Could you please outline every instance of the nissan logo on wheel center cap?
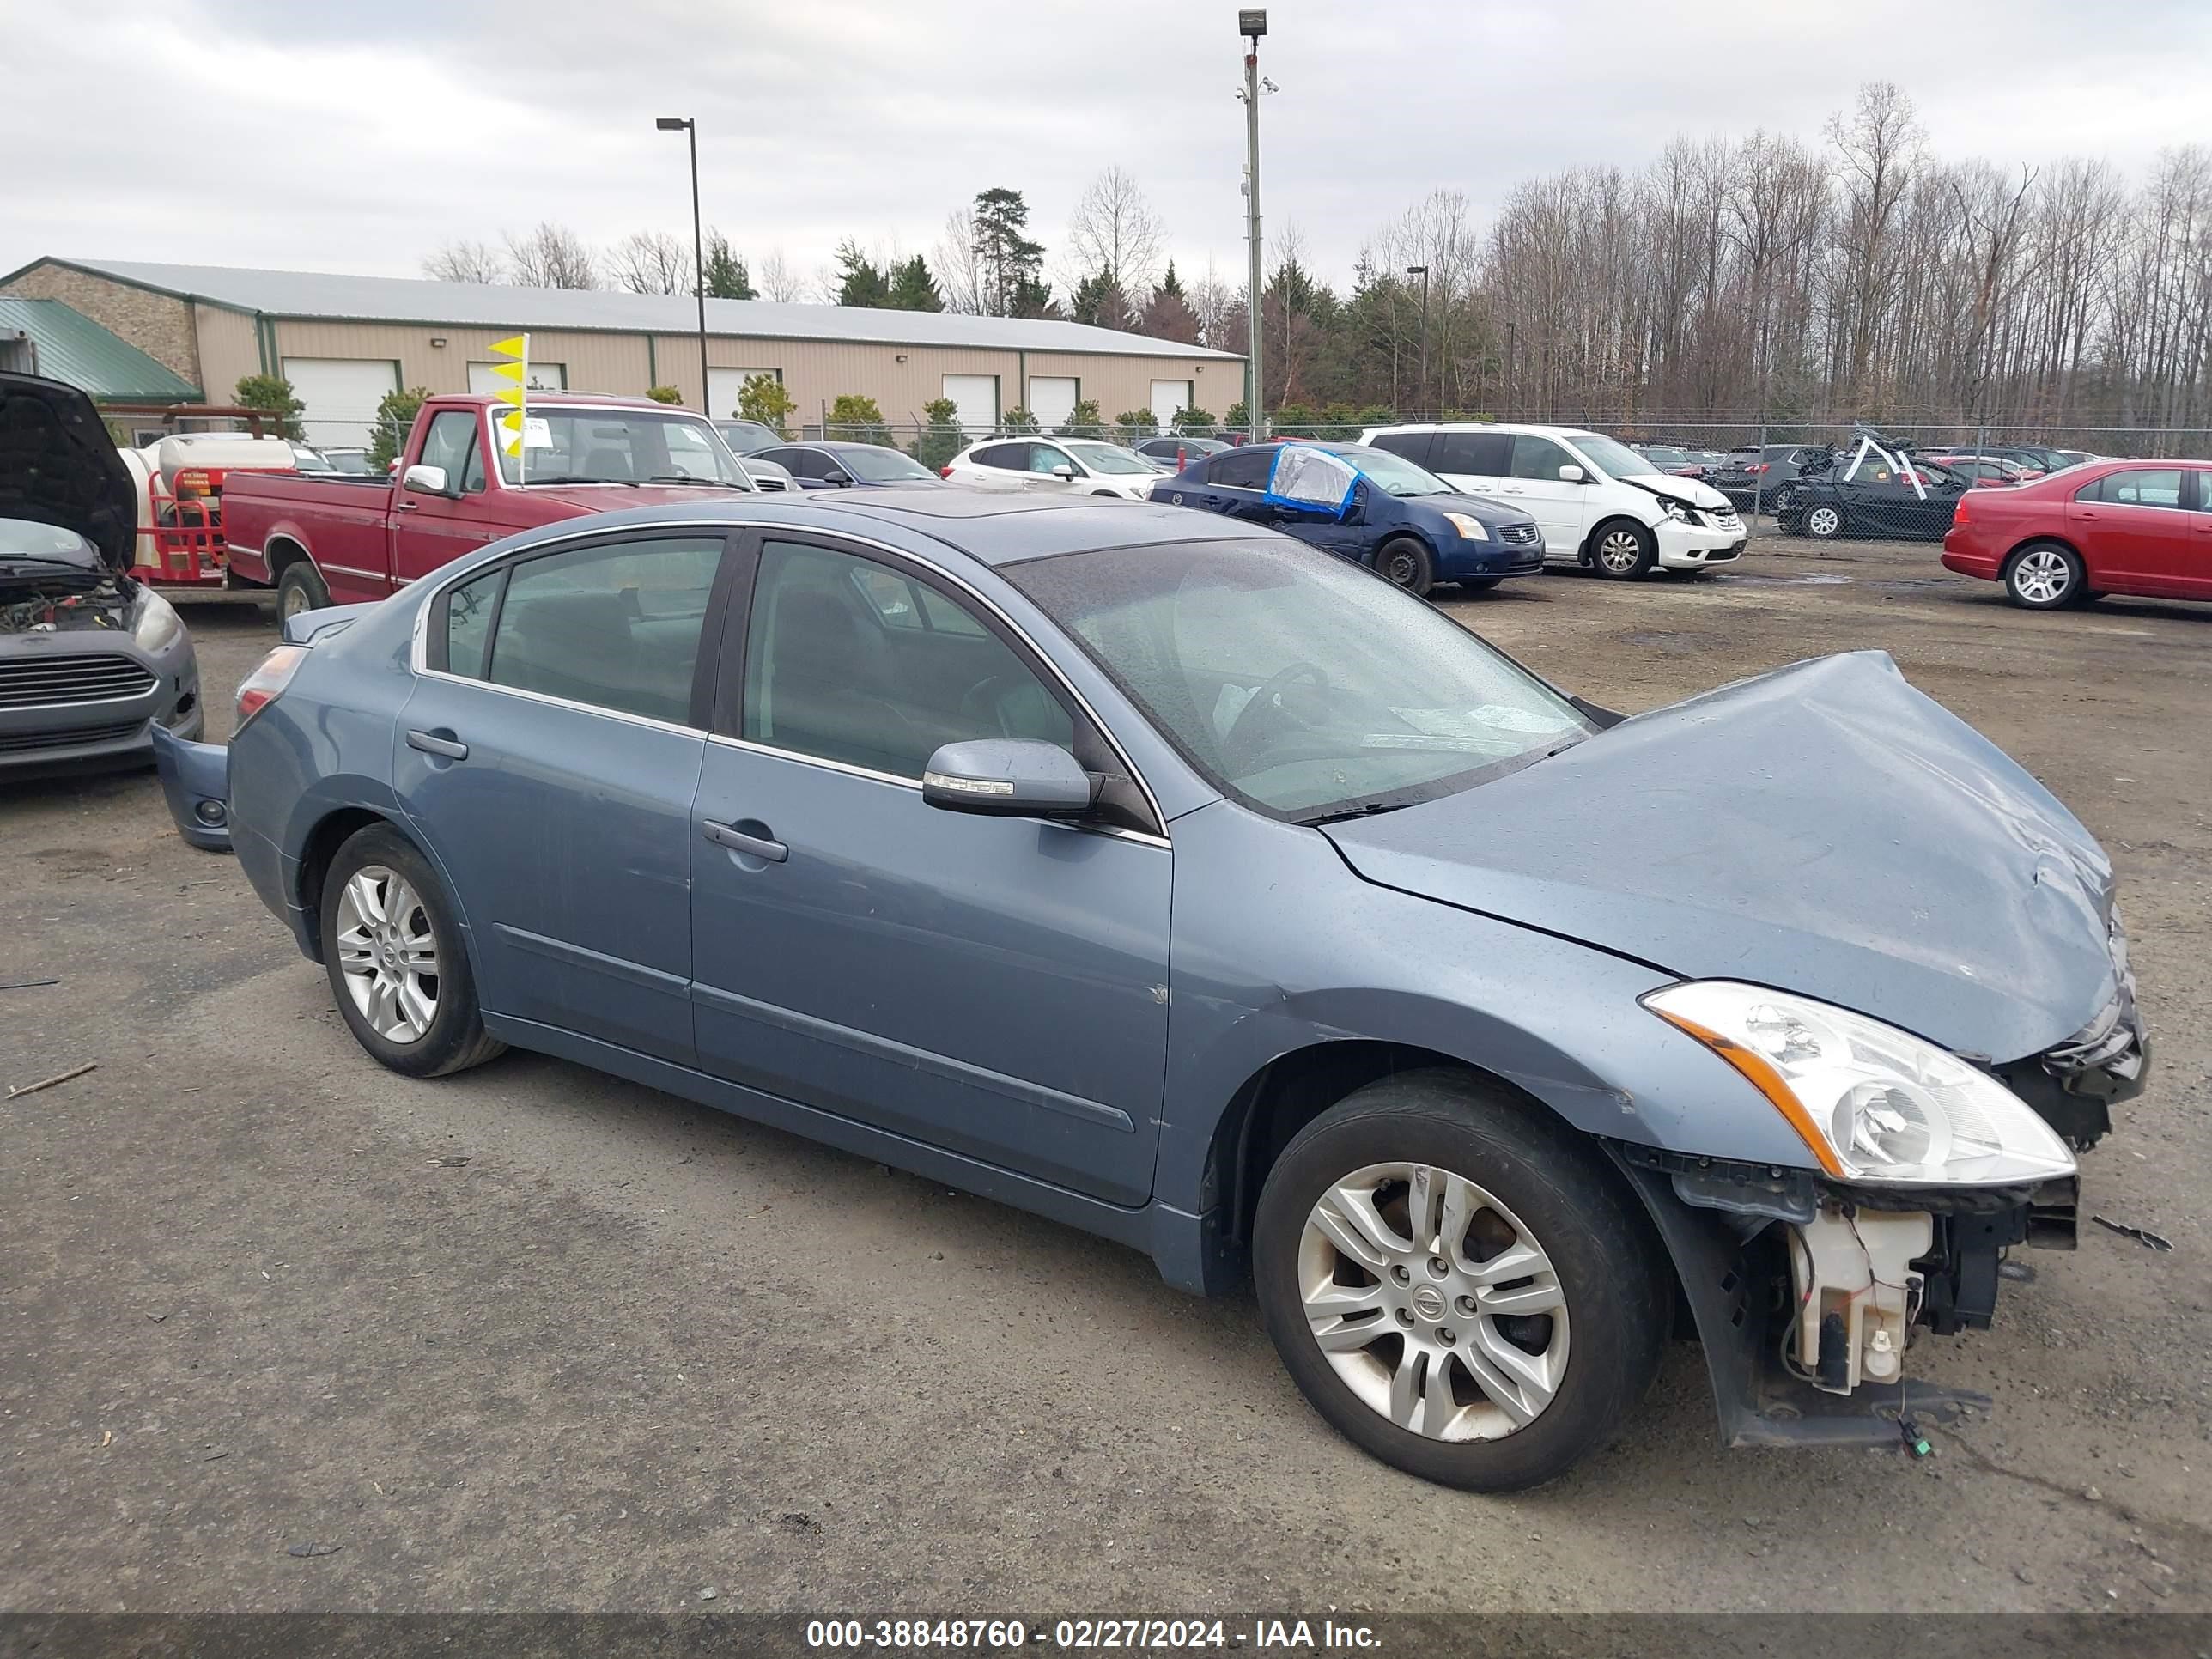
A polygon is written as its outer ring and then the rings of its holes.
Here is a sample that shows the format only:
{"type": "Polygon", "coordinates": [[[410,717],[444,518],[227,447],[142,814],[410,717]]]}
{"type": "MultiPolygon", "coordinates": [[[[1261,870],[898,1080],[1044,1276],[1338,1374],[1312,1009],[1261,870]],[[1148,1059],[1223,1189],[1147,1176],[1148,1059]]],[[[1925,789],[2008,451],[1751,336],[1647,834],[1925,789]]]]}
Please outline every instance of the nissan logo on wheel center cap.
{"type": "Polygon", "coordinates": [[[1418,1316],[1427,1320],[1437,1320],[1442,1318],[1446,1310],[1446,1302],[1443,1292],[1433,1285],[1424,1284],[1415,1288],[1411,1297],[1412,1305],[1418,1316]]]}

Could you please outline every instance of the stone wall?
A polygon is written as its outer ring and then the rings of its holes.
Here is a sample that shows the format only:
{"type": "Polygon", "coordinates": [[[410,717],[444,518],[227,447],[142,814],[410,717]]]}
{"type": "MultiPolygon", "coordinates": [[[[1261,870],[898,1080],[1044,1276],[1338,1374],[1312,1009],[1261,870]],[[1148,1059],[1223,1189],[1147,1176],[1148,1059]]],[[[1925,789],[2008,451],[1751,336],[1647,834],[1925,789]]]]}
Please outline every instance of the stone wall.
{"type": "Polygon", "coordinates": [[[41,262],[3,285],[1,290],[25,297],[59,300],[148,354],[204,391],[190,303],[49,262],[41,262]]]}

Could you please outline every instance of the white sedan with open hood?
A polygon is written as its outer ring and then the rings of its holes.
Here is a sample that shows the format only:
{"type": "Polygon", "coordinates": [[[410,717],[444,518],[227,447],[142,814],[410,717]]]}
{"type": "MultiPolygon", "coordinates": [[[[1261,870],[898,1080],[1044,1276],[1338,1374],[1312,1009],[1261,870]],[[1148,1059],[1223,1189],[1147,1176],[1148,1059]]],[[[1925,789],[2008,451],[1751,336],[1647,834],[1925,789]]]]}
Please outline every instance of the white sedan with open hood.
{"type": "Polygon", "coordinates": [[[1359,441],[1401,455],[1469,493],[1496,498],[1534,515],[1541,527],[1548,562],[1587,567],[1601,577],[1621,580],[1642,577],[1656,568],[1696,572],[1739,558],[1748,532],[1726,495],[1698,481],[1662,473],[1651,459],[1604,435],[1577,428],[1464,422],[1369,428],[1359,441]]]}

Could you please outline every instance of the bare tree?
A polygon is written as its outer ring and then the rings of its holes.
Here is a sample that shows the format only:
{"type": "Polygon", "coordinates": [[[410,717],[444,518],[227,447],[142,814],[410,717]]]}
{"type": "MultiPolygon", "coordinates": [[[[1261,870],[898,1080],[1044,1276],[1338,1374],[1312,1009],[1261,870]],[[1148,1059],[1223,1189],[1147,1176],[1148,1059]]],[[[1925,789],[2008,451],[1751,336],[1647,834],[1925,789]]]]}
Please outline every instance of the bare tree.
{"type": "Polygon", "coordinates": [[[938,282],[947,311],[981,315],[988,310],[991,295],[990,274],[979,253],[972,210],[964,207],[948,215],[945,233],[929,258],[929,266],[938,282]]]}
{"type": "Polygon", "coordinates": [[[663,231],[642,231],[631,234],[615,246],[609,256],[611,272],[617,286],[632,293],[661,295],[691,294],[696,286],[690,250],[672,234],[663,231]]]}
{"type": "Polygon", "coordinates": [[[562,225],[546,220],[526,234],[505,234],[506,248],[515,284],[527,287],[581,289],[596,289],[601,285],[596,259],[591,248],[574,231],[562,225]]]}
{"type": "Polygon", "coordinates": [[[757,281],[762,298],[781,303],[790,303],[799,300],[804,289],[803,281],[792,269],[781,247],[770,252],[761,262],[757,281]]]}
{"type": "Polygon", "coordinates": [[[1062,286],[1072,292],[1085,280],[1109,275],[1138,305],[1148,295],[1159,271],[1163,228],[1133,176],[1117,166],[1110,166],[1093,180],[1077,204],[1067,231],[1070,265],[1062,274],[1062,286]]]}
{"type": "Polygon", "coordinates": [[[1241,292],[1232,289],[1219,278],[1210,258],[1204,276],[1188,284],[1188,301],[1198,323],[1200,343],[1212,349],[1241,352],[1246,348],[1243,319],[1244,303],[1241,292]],[[1231,344],[1226,325],[1233,314],[1237,320],[1236,343],[1231,344]]]}
{"type": "Polygon", "coordinates": [[[422,262],[425,276],[439,281],[479,284],[495,284],[509,281],[509,267],[503,255],[486,243],[464,239],[447,242],[422,262]]]}

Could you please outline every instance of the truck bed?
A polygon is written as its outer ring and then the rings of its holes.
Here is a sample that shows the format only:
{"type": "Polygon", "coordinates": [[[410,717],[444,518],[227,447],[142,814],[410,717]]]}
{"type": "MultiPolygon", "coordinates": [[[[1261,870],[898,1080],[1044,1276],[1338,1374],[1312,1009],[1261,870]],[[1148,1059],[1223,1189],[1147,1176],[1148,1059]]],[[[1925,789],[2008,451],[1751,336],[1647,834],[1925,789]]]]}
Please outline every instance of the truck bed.
{"type": "Polygon", "coordinates": [[[389,527],[397,489],[387,478],[257,471],[233,476],[224,490],[223,515],[232,572],[246,580],[268,584],[276,579],[266,551],[272,541],[288,540],[307,550],[320,568],[356,573],[384,584],[389,578],[389,527]]]}

